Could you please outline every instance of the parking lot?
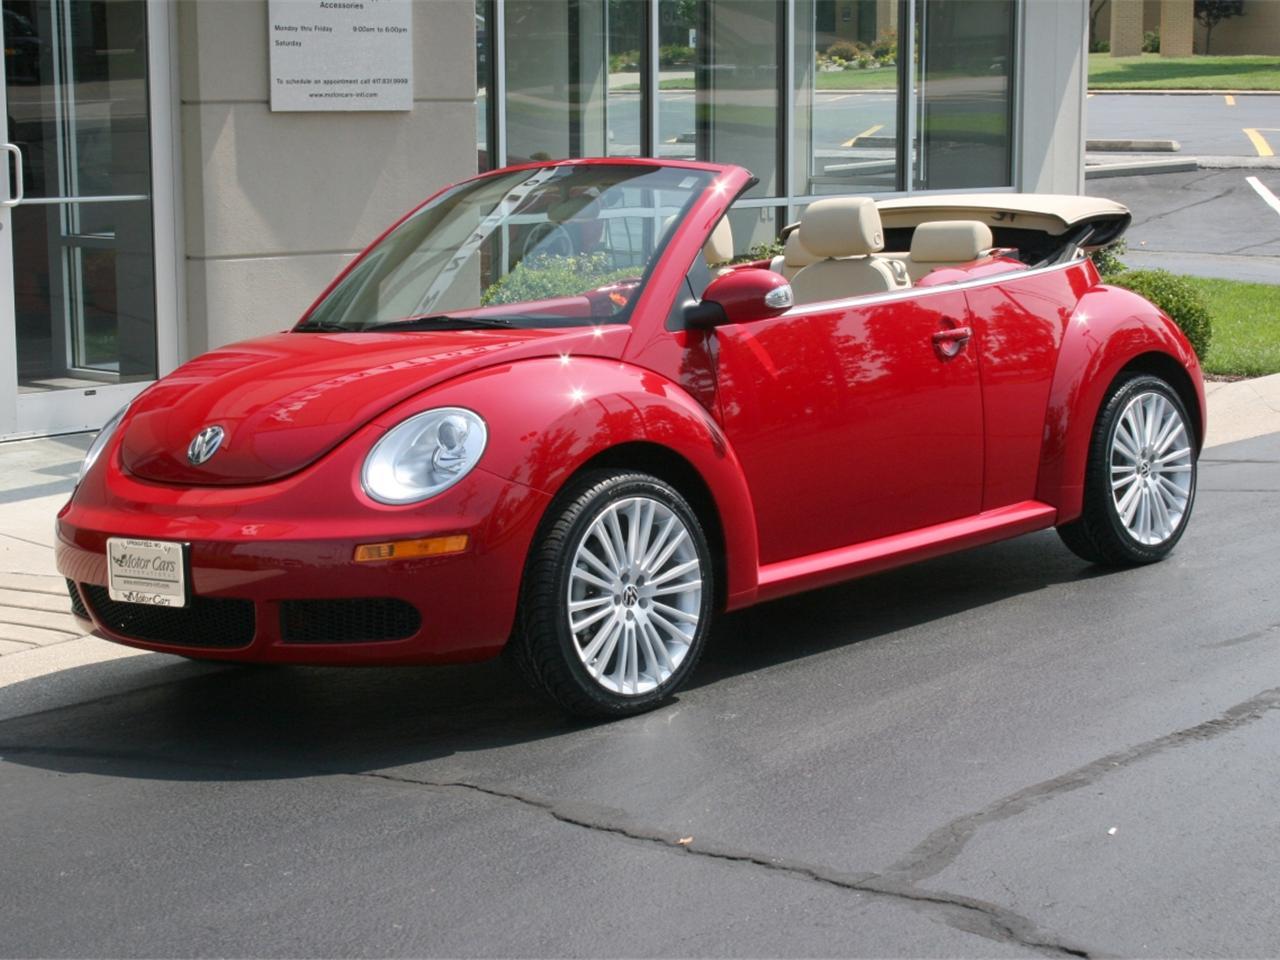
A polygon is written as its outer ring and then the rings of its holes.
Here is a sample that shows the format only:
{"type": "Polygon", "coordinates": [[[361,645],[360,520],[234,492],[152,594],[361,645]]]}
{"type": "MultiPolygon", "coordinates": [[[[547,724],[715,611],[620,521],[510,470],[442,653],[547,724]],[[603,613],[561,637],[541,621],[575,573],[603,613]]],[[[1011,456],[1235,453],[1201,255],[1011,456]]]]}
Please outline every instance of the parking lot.
{"type": "Polygon", "coordinates": [[[1109,574],[1079,562],[1048,532],[774,603],[726,618],[693,686],[669,706],[640,718],[599,726],[570,723],[529,696],[501,663],[445,669],[349,670],[222,668],[149,653],[9,681],[0,691],[0,828],[6,840],[0,955],[337,955],[1259,955],[1275,949],[1280,921],[1273,908],[1280,618],[1274,533],[1280,520],[1280,434],[1208,450],[1195,515],[1185,540],[1165,564],[1109,574]]]}

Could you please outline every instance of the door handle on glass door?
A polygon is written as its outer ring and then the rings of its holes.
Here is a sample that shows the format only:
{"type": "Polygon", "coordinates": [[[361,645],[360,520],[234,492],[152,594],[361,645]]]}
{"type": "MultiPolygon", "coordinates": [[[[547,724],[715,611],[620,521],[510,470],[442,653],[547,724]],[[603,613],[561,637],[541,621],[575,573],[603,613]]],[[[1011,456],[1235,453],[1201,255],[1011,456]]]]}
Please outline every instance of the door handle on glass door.
{"type": "Polygon", "coordinates": [[[0,206],[9,207],[14,207],[20,204],[24,197],[23,164],[23,156],[19,147],[11,143],[0,144],[0,149],[12,154],[14,158],[14,175],[12,195],[0,202],[0,206]]]}

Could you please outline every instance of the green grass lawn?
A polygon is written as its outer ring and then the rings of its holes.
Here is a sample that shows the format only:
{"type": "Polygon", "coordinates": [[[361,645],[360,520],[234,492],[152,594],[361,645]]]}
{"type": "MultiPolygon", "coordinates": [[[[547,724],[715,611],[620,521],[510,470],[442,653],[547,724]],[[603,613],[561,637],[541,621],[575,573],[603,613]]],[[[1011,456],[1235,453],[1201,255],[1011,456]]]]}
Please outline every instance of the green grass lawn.
{"type": "Polygon", "coordinates": [[[1201,358],[1206,373],[1224,376],[1260,376],[1280,372],[1280,286],[1215,279],[1185,277],[1206,297],[1213,322],[1212,339],[1207,358],[1201,358]]]}
{"type": "Polygon", "coordinates": [[[1165,58],[1157,54],[1144,54],[1138,57],[1114,58],[1108,53],[1089,54],[1089,89],[1094,90],[1152,89],[1256,90],[1280,90],[1280,56],[1199,56],[1184,58],[1165,58]]]}

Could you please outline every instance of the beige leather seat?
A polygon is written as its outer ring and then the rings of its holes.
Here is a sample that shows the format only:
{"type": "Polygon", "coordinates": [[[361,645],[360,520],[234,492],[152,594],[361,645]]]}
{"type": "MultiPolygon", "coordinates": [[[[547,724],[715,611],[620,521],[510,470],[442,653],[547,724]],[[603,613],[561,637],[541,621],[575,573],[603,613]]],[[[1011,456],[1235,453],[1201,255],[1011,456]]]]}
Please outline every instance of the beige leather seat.
{"type": "Polygon", "coordinates": [[[983,257],[993,246],[992,232],[987,225],[979,221],[957,221],[925,222],[916,227],[912,236],[910,254],[906,261],[908,273],[913,281],[917,281],[938,267],[972,262],[983,257]]]}
{"type": "Polygon", "coordinates": [[[728,217],[724,216],[717,224],[708,238],[704,245],[703,252],[707,265],[715,276],[724,271],[723,265],[734,258],[734,249],[732,229],[728,217]]]}
{"type": "Polygon", "coordinates": [[[800,242],[798,230],[794,230],[786,237],[782,254],[773,258],[769,267],[772,271],[780,274],[790,282],[800,270],[812,264],[818,259],[807,249],[800,242]]]}
{"type": "Polygon", "coordinates": [[[883,234],[879,215],[874,203],[870,198],[827,198],[813,202],[806,210],[797,233],[801,244],[819,260],[799,271],[792,281],[796,302],[803,304],[892,291],[906,285],[896,277],[893,268],[873,255],[883,248],[883,234]]]}

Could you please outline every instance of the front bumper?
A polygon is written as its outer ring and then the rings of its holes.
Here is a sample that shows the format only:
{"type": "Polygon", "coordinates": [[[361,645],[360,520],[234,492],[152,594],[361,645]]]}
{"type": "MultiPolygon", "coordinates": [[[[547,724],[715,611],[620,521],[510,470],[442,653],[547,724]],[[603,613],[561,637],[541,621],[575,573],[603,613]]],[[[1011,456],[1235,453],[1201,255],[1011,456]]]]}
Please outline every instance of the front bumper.
{"type": "Polygon", "coordinates": [[[56,563],[72,590],[72,611],[93,634],[130,646],[210,659],[332,665],[445,663],[485,659],[499,652],[511,633],[526,553],[549,496],[478,468],[441,496],[410,507],[384,507],[365,498],[348,464],[330,462],[277,482],[251,487],[179,487],[140,481],[121,470],[117,450],[107,451],[57,517],[56,563]],[[121,536],[189,543],[191,605],[178,610],[114,603],[107,596],[106,539],[121,536]],[[468,550],[451,556],[355,563],[352,556],[360,543],[461,534],[469,535],[468,550]]]}

